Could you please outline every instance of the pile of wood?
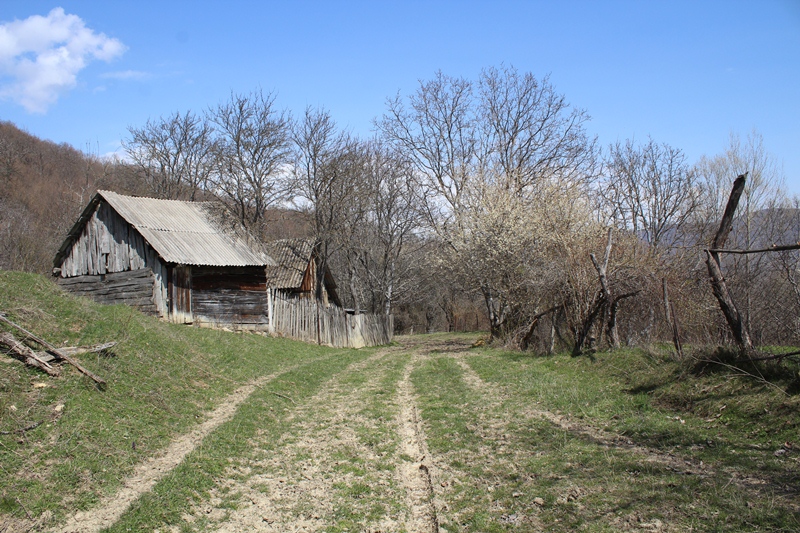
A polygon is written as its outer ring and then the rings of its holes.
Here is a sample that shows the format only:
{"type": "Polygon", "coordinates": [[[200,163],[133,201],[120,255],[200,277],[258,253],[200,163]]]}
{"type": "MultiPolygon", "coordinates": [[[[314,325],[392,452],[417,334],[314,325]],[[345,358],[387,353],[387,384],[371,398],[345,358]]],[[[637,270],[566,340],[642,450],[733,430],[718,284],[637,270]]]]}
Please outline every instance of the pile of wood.
{"type": "Polygon", "coordinates": [[[106,381],[83,367],[73,356],[82,353],[101,352],[109,349],[115,345],[113,342],[91,347],[71,347],[57,348],[41,338],[8,319],[4,314],[0,312],[0,321],[25,336],[24,340],[41,346],[44,350],[36,351],[17,338],[11,332],[0,333],[0,347],[10,355],[19,359],[29,365],[40,369],[52,376],[60,376],[60,369],[55,365],[60,362],[67,362],[100,385],[105,385],[106,381]]]}

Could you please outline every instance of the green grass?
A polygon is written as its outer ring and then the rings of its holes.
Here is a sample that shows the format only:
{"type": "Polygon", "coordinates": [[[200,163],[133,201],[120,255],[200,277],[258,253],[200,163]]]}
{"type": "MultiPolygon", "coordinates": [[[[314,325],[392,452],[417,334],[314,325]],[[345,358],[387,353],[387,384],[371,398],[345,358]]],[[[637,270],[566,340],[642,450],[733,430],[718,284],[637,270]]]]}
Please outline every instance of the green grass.
{"type": "Polygon", "coordinates": [[[490,357],[474,357],[471,362],[483,377],[511,388],[528,401],[545,403],[552,409],[612,430],[634,439],[637,443],[663,450],[681,449],[703,460],[724,460],[735,466],[772,469],[776,473],[784,469],[785,461],[771,455],[785,444],[797,441],[800,424],[800,396],[785,392],[791,385],[791,378],[783,383],[768,384],[729,370],[694,372],[696,364],[653,359],[636,350],[621,350],[616,352],[598,354],[595,362],[582,358],[556,357],[539,359],[494,351],[490,357]],[[760,450],[765,453],[743,455],[741,450],[760,450]]]}
{"type": "MultiPolygon", "coordinates": [[[[82,364],[108,381],[105,390],[98,389],[93,382],[70,367],[62,365],[62,376],[56,379],[4,357],[0,365],[0,430],[12,433],[0,436],[0,512],[17,517],[39,517],[47,510],[58,520],[66,509],[86,509],[104,495],[113,493],[135,465],[165,447],[174,436],[190,431],[219,400],[247,381],[299,364],[314,362],[343,352],[280,339],[167,324],[122,306],[103,306],[64,294],[51,282],[40,276],[0,271],[0,308],[9,318],[56,345],[87,345],[117,341],[112,354],[79,356],[82,364]],[[35,429],[21,434],[16,431],[38,421],[43,423],[35,429]]],[[[276,383],[270,390],[294,394],[294,387],[276,383]]],[[[294,378],[309,380],[314,369],[294,378]]],[[[271,394],[270,402],[287,402],[271,394]]]]}
{"type": "Polygon", "coordinates": [[[455,472],[456,481],[444,492],[451,511],[444,527],[449,531],[503,531],[515,529],[532,514],[547,531],[610,531],[670,523],[675,530],[734,531],[796,531],[800,525],[800,516],[775,497],[782,496],[791,502],[798,480],[797,453],[775,456],[784,442],[797,443],[798,399],[772,386],[754,383],[751,379],[727,375],[699,376],[685,374],[686,366],[653,360],[636,350],[598,354],[595,361],[565,356],[538,358],[488,349],[473,350],[467,361],[483,380],[502,392],[497,402],[465,386],[461,368],[450,358],[435,355],[413,375],[421,397],[431,451],[444,459],[446,470],[455,472]],[[571,420],[602,428],[626,442],[713,466],[713,476],[686,475],[672,465],[644,460],[643,456],[526,414],[531,408],[565,414],[571,420]],[[731,481],[733,471],[743,478],[753,474],[770,482],[747,493],[731,481]]]}
{"type": "MultiPolygon", "coordinates": [[[[633,349],[596,354],[593,360],[562,355],[538,357],[486,347],[469,348],[477,336],[440,334],[396,341],[390,351],[328,349],[286,340],[167,324],[120,306],[102,306],[66,295],[43,277],[0,271],[0,312],[59,346],[119,341],[112,354],[79,356],[82,364],[108,381],[104,390],[67,365],[56,379],[0,355],[0,432],[0,483],[0,522],[33,518],[46,528],[116,492],[135,467],[164,449],[171,440],[194,429],[234,389],[263,375],[278,375],[241,403],[234,417],[214,430],[176,467],[137,500],[108,531],[204,531],[217,529],[227,518],[250,509],[249,494],[265,494],[277,520],[307,519],[324,531],[401,530],[409,512],[398,467],[421,459],[402,454],[398,429],[398,386],[415,348],[398,348],[404,343],[419,345],[420,357],[410,376],[426,439],[439,523],[445,531],[800,531],[797,491],[800,484],[800,400],[794,363],[762,364],[755,379],[724,365],[693,361],[681,362],[633,349]],[[305,486],[304,468],[313,467],[314,481],[328,490],[319,501],[290,489],[305,486]],[[561,414],[572,424],[604,432],[572,430],[540,416],[541,412],[561,414]],[[18,432],[36,421],[43,424],[27,432],[18,432]]],[[[704,357],[730,362],[722,352],[704,357]]]]}

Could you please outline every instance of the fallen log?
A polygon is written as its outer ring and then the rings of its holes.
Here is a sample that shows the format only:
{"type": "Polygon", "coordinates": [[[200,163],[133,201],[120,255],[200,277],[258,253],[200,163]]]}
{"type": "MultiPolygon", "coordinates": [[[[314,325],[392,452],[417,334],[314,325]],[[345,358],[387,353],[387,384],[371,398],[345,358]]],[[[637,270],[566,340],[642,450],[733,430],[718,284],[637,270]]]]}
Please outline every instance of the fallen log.
{"type": "Polygon", "coordinates": [[[70,356],[86,353],[96,353],[104,351],[109,349],[113,347],[118,343],[114,342],[110,342],[102,344],[93,346],[70,347],[66,347],[58,348],[58,351],[63,354],[70,356]]]}
{"type": "Polygon", "coordinates": [[[60,375],[59,371],[51,365],[38,354],[31,349],[20,342],[10,333],[4,333],[0,335],[0,346],[3,346],[10,350],[10,353],[16,356],[28,365],[41,369],[49,375],[56,377],[60,375]]]}
{"type": "Polygon", "coordinates": [[[55,347],[43,339],[37,336],[15,323],[6,318],[4,314],[0,313],[0,321],[9,325],[22,332],[32,340],[45,347],[47,352],[69,363],[85,375],[91,378],[97,383],[104,386],[107,383],[103,379],[83,367],[75,360],[67,354],[61,352],[55,347]]]}
{"type": "MultiPolygon", "coordinates": [[[[100,353],[113,347],[118,343],[114,342],[110,342],[94,346],[66,347],[58,348],[58,351],[63,354],[70,356],[87,353],[100,353]]],[[[42,360],[48,363],[50,363],[58,358],[44,351],[35,351],[36,355],[42,360]]]]}
{"type": "Polygon", "coordinates": [[[37,352],[33,352],[37,355],[38,358],[48,363],[53,363],[51,362],[56,361],[56,357],[44,351],[35,351],[37,352]]]}

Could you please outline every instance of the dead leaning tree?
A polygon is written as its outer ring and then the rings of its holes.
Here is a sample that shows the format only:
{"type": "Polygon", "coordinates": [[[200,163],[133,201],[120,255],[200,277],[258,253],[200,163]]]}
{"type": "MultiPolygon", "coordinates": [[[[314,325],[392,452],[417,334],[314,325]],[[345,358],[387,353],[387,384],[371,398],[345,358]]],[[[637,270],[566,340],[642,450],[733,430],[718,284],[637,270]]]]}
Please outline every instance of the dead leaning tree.
{"type": "Polygon", "coordinates": [[[721,270],[720,255],[724,248],[725,243],[732,229],[733,218],[746,183],[747,172],[737,177],[735,181],[718,230],[709,249],[705,250],[707,267],[713,292],[719,304],[736,344],[742,352],[749,354],[752,350],[752,342],[743,318],[731,296],[721,270]]]}
{"type": "Polygon", "coordinates": [[[719,255],[723,253],[736,254],[746,254],[793,250],[800,249],[800,243],[788,245],[773,245],[767,248],[747,250],[725,249],[724,245],[732,228],[733,217],[746,183],[747,172],[736,178],[717,233],[709,249],[705,249],[707,265],[713,292],[718,301],[735,341],[740,350],[750,358],[753,350],[751,339],[745,323],[729,292],[721,271],[719,255]]]}

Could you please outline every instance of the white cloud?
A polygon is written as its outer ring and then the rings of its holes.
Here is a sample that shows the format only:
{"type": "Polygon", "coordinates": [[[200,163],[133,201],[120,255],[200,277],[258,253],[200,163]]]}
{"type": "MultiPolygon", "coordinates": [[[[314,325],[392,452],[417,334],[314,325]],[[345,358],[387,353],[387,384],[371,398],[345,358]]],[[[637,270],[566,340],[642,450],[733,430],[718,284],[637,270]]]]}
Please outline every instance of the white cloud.
{"type": "Polygon", "coordinates": [[[118,40],[87,28],[79,16],[67,14],[60,7],[52,10],[46,17],[35,15],[23,20],[16,20],[0,25],[0,98],[9,99],[21,105],[30,112],[43,113],[58,99],[61,94],[75,86],[78,73],[92,60],[109,61],[123,54],[127,47],[118,40]]]}
{"type": "Polygon", "coordinates": [[[147,72],[130,70],[120,71],[104,73],[99,77],[106,79],[123,80],[131,80],[138,81],[145,80],[151,77],[151,74],[147,72]]]}

